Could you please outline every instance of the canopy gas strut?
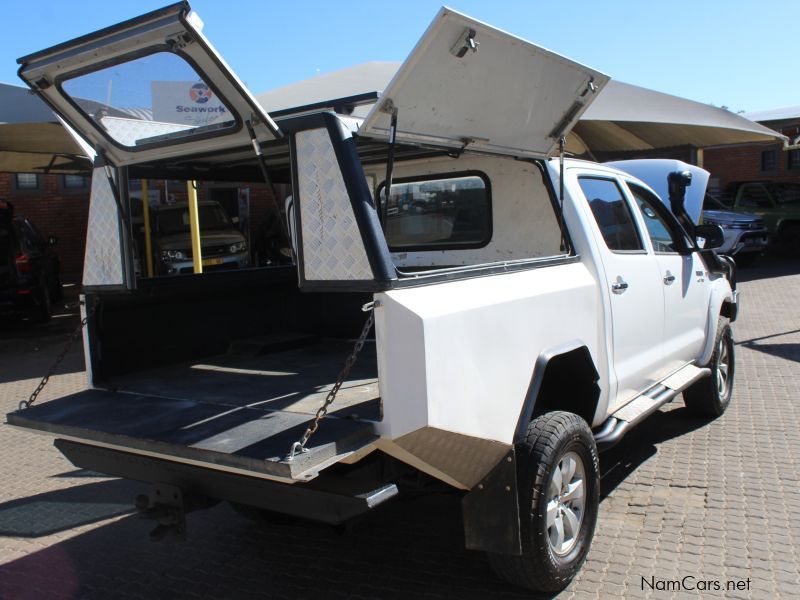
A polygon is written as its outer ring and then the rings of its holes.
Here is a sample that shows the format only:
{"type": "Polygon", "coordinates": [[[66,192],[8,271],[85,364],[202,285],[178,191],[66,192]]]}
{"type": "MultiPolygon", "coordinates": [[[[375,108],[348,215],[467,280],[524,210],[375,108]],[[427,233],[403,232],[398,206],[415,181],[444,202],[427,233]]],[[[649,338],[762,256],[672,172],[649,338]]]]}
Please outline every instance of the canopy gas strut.
{"type": "Polygon", "coordinates": [[[285,239],[289,245],[289,249],[293,247],[292,240],[287,227],[287,223],[281,215],[280,208],[277,201],[277,192],[269,176],[266,163],[260,144],[257,139],[254,129],[250,120],[246,120],[245,123],[264,181],[270,187],[270,195],[276,211],[276,215],[281,225],[281,229],[285,239]]]}
{"type": "Polygon", "coordinates": [[[391,191],[396,141],[397,120],[398,112],[397,108],[393,104],[391,99],[387,99],[382,106],[382,111],[390,113],[389,145],[387,159],[386,172],[383,201],[380,208],[380,221],[384,228],[386,227],[385,223],[387,215],[388,205],[389,199],[391,195],[391,191]]]}

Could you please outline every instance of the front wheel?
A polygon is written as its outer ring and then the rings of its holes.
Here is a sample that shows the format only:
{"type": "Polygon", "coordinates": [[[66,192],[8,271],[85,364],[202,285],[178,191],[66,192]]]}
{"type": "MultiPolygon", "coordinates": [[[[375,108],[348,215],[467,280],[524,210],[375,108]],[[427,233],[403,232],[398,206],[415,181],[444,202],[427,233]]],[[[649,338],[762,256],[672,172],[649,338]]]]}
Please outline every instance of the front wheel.
{"type": "Polygon", "coordinates": [[[706,366],[711,369],[711,375],[697,382],[683,392],[685,405],[692,412],[700,416],[715,418],[721,416],[730,404],[733,388],[735,365],[734,344],[731,327],[726,319],[720,318],[718,323],[714,349],[711,359],[706,366]]]}
{"type": "Polygon", "coordinates": [[[522,540],[522,556],[489,554],[490,563],[497,574],[510,583],[539,592],[556,592],[566,587],[582,566],[588,554],[597,520],[599,504],[599,471],[597,450],[590,428],[580,416],[566,412],[551,412],[537,418],[530,423],[525,440],[517,446],[519,499],[522,540]]]}

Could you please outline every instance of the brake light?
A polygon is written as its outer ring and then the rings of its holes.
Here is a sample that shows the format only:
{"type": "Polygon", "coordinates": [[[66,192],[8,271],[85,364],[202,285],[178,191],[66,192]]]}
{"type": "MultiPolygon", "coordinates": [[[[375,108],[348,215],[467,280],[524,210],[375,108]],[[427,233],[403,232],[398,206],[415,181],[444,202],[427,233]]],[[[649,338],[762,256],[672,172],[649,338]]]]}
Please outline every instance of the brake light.
{"type": "Polygon", "coordinates": [[[23,253],[19,253],[21,254],[16,255],[14,259],[16,268],[18,274],[25,274],[31,272],[32,268],[28,255],[23,253]]]}

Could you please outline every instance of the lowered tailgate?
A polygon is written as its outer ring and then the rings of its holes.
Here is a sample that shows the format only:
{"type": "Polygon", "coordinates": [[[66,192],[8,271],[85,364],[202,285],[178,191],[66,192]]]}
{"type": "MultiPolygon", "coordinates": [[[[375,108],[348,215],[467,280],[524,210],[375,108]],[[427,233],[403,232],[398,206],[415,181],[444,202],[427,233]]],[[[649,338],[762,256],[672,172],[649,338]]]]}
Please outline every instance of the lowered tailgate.
{"type": "Polygon", "coordinates": [[[375,440],[372,423],[329,415],[307,444],[307,450],[290,461],[285,458],[293,443],[300,438],[311,419],[309,414],[246,406],[234,406],[193,400],[168,398],[145,394],[92,389],[7,414],[8,424],[53,434],[58,437],[118,450],[218,470],[290,482],[311,480],[324,468],[345,458],[375,440]]]}

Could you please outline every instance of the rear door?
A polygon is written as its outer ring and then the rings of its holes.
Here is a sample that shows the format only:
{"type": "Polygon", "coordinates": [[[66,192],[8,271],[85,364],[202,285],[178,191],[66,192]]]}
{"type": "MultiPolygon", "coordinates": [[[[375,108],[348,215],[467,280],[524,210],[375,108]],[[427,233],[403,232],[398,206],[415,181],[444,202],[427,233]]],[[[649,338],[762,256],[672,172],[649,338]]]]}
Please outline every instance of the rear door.
{"type": "Polygon", "coordinates": [[[658,265],[653,255],[649,253],[636,225],[633,210],[626,198],[622,183],[614,177],[600,174],[580,176],[578,181],[596,226],[595,235],[603,267],[600,283],[610,300],[612,329],[613,364],[618,383],[617,397],[612,402],[612,409],[632,399],[657,381],[662,373],[662,346],[664,323],[664,300],[658,265]]]}
{"type": "Polygon", "coordinates": [[[559,137],[566,135],[608,80],[606,75],[447,8],[443,7],[389,84],[358,130],[360,135],[385,139],[389,136],[392,114],[397,116],[397,139],[413,143],[431,143],[459,148],[464,146],[489,152],[519,156],[548,157],[557,149],[559,137]]]}
{"type": "Polygon", "coordinates": [[[212,152],[250,144],[250,126],[261,142],[281,137],[280,131],[239,79],[229,68],[201,32],[202,23],[187,3],[182,2],[19,59],[19,74],[47,103],[99,153],[118,166],[198,152],[212,152]]]}

